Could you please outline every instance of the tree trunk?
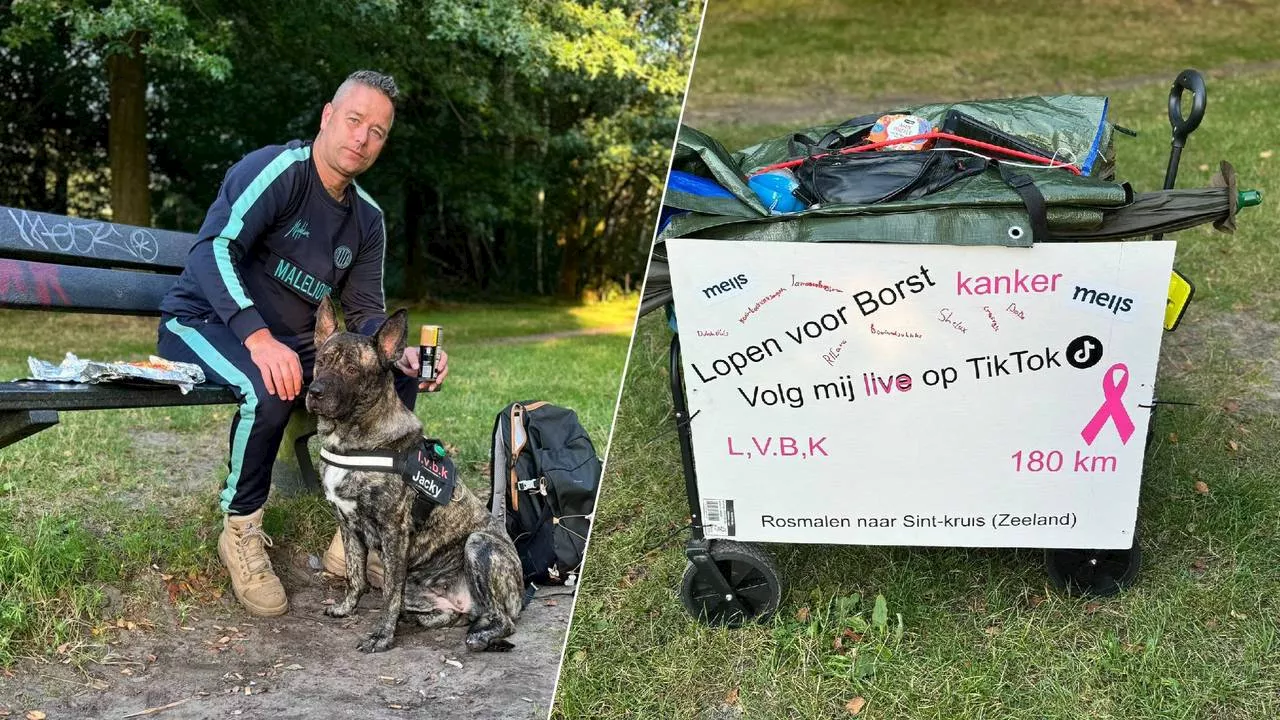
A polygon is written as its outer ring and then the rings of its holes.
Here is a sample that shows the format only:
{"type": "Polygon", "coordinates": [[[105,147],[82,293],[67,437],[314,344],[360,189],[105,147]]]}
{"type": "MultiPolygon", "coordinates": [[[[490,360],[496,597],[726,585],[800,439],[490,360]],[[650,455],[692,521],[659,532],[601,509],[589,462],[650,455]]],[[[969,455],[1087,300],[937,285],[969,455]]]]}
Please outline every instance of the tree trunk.
{"type": "Polygon", "coordinates": [[[109,86],[108,154],[110,162],[112,219],[117,222],[149,227],[151,220],[149,177],[149,163],[147,149],[144,62],[141,52],[142,36],[136,32],[129,37],[130,54],[113,54],[107,59],[109,86]]]}
{"type": "Polygon", "coordinates": [[[54,195],[51,212],[60,215],[67,215],[68,207],[69,175],[67,156],[70,152],[64,146],[55,147],[56,154],[54,164],[55,180],[54,195]]]}
{"type": "Polygon", "coordinates": [[[557,296],[566,300],[579,300],[578,289],[578,284],[581,267],[581,241],[579,232],[570,232],[566,238],[566,243],[562,251],[557,290],[557,296]]]}
{"type": "Polygon", "coordinates": [[[39,133],[32,164],[28,173],[28,202],[31,209],[49,212],[53,210],[49,205],[47,189],[49,157],[48,146],[48,133],[39,133]]]}

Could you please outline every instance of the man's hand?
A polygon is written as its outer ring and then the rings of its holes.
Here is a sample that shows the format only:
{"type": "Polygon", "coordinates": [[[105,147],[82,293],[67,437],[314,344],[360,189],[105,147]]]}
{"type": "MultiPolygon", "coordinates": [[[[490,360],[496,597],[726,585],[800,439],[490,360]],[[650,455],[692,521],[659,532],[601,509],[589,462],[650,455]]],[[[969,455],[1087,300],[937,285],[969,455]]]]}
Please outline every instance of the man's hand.
{"type": "MultiPolygon", "coordinates": [[[[410,346],[405,348],[403,355],[396,363],[396,367],[406,376],[417,377],[420,366],[420,348],[416,346],[410,346]]],[[[418,386],[419,391],[435,392],[440,387],[448,372],[448,355],[442,348],[437,354],[435,365],[437,376],[435,380],[430,382],[421,381],[418,386]]]]}
{"type": "Polygon", "coordinates": [[[263,381],[269,393],[287,401],[293,401],[301,391],[303,375],[299,359],[294,351],[274,338],[268,329],[264,328],[255,332],[245,339],[244,344],[250,352],[252,360],[261,372],[263,381]]]}

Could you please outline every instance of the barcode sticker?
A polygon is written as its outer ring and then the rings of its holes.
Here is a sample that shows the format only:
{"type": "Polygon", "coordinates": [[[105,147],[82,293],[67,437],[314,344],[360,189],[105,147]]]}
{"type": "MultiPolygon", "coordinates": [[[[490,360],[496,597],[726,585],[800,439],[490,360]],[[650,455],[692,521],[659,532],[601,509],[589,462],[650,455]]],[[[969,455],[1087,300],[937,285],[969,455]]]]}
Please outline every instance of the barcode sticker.
{"type": "Polygon", "coordinates": [[[702,524],[704,537],[732,537],[736,531],[734,515],[734,501],[722,499],[703,499],[703,510],[702,524]]]}

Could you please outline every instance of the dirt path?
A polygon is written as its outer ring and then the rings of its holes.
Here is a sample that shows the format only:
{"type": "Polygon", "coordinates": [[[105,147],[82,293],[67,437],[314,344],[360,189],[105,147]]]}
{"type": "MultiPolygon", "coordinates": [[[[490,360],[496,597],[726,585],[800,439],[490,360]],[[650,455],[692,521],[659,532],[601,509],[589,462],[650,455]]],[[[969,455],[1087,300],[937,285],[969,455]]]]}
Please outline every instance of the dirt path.
{"type": "Polygon", "coordinates": [[[288,614],[277,619],[253,619],[228,600],[194,609],[196,617],[178,618],[172,606],[160,606],[156,615],[170,615],[167,625],[142,632],[120,631],[106,656],[78,671],[70,665],[22,663],[11,674],[0,673],[0,717],[20,719],[37,709],[51,720],[66,718],[116,719],[174,703],[182,703],[147,716],[171,720],[182,718],[239,718],[243,719],[456,717],[463,718],[546,718],[573,601],[559,588],[541,590],[521,616],[512,652],[472,654],[463,647],[464,628],[425,631],[402,622],[393,649],[368,656],[355,649],[373,623],[381,597],[367,594],[354,618],[339,620],[323,616],[324,600],[341,598],[341,582],[310,570],[305,553],[273,556],[292,601],[288,614]]]}
{"type": "MultiPolygon", "coordinates": [[[[762,125],[767,124],[796,125],[842,119],[896,107],[908,107],[937,102],[957,101],[971,98],[961,89],[952,97],[888,96],[871,98],[845,95],[827,89],[819,88],[801,97],[746,97],[704,105],[691,95],[682,122],[695,127],[730,124],[762,125]]],[[[1157,82],[1170,82],[1173,74],[1145,75],[1105,80],[1087,88],[1075,88],[1076,92],[1093,92],[1103,94],[1130,89],[1157,82]]],[[[1280,61],[1233,64],[1201,72],[1207,79],[1244,76],[1280,70],[1280,61]]],[[[1023,88],[1022,92],[1010,91],[1010,95],[1064,91],[1064,88],[1043,88],[1038,91],[1023,88]]]]}
{"type": "Polygon", "coordinates": [[[630,333],[634,327],[631,323],[612,325],[529,335],[522,335],[489,339],[480,344],[493,345],[541,342],[551,340],[575,337],[613,334],[630,333]]]}

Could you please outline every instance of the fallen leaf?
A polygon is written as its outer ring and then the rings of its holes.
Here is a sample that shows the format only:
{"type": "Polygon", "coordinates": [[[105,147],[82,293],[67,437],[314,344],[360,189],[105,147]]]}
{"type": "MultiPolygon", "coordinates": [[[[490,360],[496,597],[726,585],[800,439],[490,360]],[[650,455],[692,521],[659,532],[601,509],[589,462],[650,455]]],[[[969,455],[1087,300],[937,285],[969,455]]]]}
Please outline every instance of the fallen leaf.
{"type": "Polygon", "coordinates": [[[1209,170],[1209,165],[1207,164],[1202,164],[1198,166],[1198,169],[1203,172],[1209,170]]]}
{"type": "Polygon", "coordinates": [[[837,652],[843,652],[843,643],[842,638],[837,636],[833,640],[833,649],[837,652]]]}
{"type": "Polygon", "coordinates": [[[43,711],[37,710],[29,710],[25,715],[26,720],[46,720],[46,715],[43,711]]]}
{"type": "Polygon", "coordinates": [[[69,643],[64,643],[59,645],[56,649],[56,654],[62,655],[66,653],[69,647],[69,643]]]}
{"type": "Polygon", "coordinates": [[[1207,570],[1207,565],[1203,559],[1197,558],[1192,562],[1191,566],[1192,574],[1201,575],[1207,570]]]}
{"type": "Polygon", "coordinates": [[[990,636],[994,636],[1000,634],[1002,628],[992,625],[994,626],[989,626],[984,629],[984,633],[990,636]]]}
{"type": "Polygon", "coordinates": [[[1171,432],[1168,437],[1170,444],[1178,444],[1179,440],[1177,433],[1171,432]]]}
{"type": "Polygon", "coordinates": [[[842,637],[856,643],[862,642],[863,635],[852,630],[853,629],[845,628],[842,633],[842,637]]]}
{"type": "Polygon", "coordinates": [[[300,665],[295,663],[284,667],[284,670],[291,671],[296,671],[305,669],[300,665]]]}
{"type": "Polygon", "coordinates": [[[845,708],[851,716],[857,716],[862,710],[867,702],[863,697],[858,696],[846,703],[845,708]]]}
{"type": "Polygon", "coordinates": [[[1194,485],[1195,492],[1199,494],[1209,494],[1209,487],[1206,482],[1200,481],[1196,481],[1194,485]]]}
{"type": "Polygon", "coordinates": [[[1029,605],[1033,608],[1037,607],[1045,602],[1046,602],[1047,598],[1045,596],[1041,596],[1037,594],[1032,594],[1028,599],[1029,605]]]}
{"type": "Polygon", "coordinates": [[[1205,623],[1205,627],[1211,630],[1219,628],[1219,621],[1215,618],[1209,618],[1205,623]]]}
{"type": "Polygon", "coordinates": [[[459,661],[452,659],[446,659],[445,663],[451,666],[459,669],[463,668],[463,664],[459,661]]]}
{"type": "Polygon", "coordinates": [[[735,687],[726,694],[724,704],[731,706],[739,706],[739,689],[735,687]]]}
{"type": "Polygon", "coordinates": [[[799,609],[796,613],[795,618],[798,622],[805,623],[810,619],[811,612],[809,608],[806,606],[799,609]]]}
{"type": "Polygon", "coordinates": [[[1231,399],[1224,402],[1223,408],[1228,414],[1233,414],[1239,411],[1240,407],[1240,403],[1237,400],[1231,399]]]}
{"type": "Polygon", "coordinates": [[[1245,614],[1241,613],[1231,610],[1228,614],[1233,618],[1239,620],[1244,620],[1249,617],[1245,614]]]}
{"type": "Polygon", "coordinates": [[[1234,440],[1228,440],[1227,443],[1228,446],[1231,451],[1239,451],[1239,444],[1234,440]]]}
{"type": "Polygon", "coordinates": [[[1102,606],[1102,604],[1098,602],[1088,602],[1084,607],[1084,612],[1087,614],[1093,614],[1100,610],[1102,606]]]}
{"type": "Polygon", "coordinates": [[[1273,150],[1264,150],[1259,153],[1259,157],[1265,159],[1270,159],[1273,155],[1273,150]]]}

